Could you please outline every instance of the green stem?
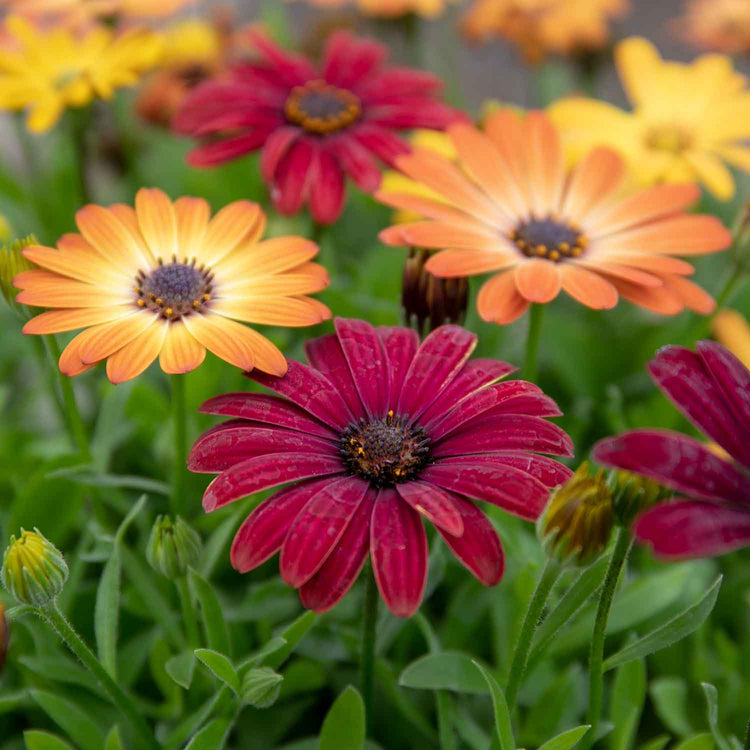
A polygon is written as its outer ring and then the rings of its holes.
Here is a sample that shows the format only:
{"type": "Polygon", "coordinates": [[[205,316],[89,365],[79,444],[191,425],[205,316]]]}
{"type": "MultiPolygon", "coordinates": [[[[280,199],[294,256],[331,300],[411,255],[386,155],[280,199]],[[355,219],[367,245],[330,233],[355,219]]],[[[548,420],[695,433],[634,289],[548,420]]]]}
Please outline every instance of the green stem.
{"type": "Polygon", "coordinates": [[[186,576],[180,576],[175,582],[178,591],[186,633],[189,645],[192,650],[200,648],[201,643],[196,614],[190,593],[186,576]]]}
{"type": "Polygon", "coordinates": [[[401,21],[406,49],[407,58],[412,65],[419,67],[424,66],[421,28],[419,14],[410,12],[405,15],[401,21]]]}
{"type": "Polygon", "coordinates": [[[744,750],[750,750],[750,721],[749,721],[747,726],[745,739],[744,746],[744,750]]]}
{"type": "Polygon", "coordinates": [[[595,743],[601,713],[603,693],[603,674],[602,670],[606,629],[617,585],[633,542],[628,529],[621,526],[618,530],[614,549],[610,560],[602,587],[598,605],[591,643],[589,661],[589,704],[586,723],[592,726],[580,743],[581,750],[587,750],[595,743]]]}
{"type": "Polygon", "coordinates": [[[366,721],[369,729],[372,725],[374,669],[375,657],[376,633],[379,594],[372,571],[368,570],[365,579],[365,595],[362,625],[361,678],[361,689],[366,715],[366,721]]]}
{"type": "Polygon", "coordinates": [[[40,369],[46,373],[50,391],[61,421],[63,423],[67,421],[67,415],[64,404],[60,395],[57,390],[57,379],[55,373],[57,366],[57,362],[51,362],[45,345],[44,339],[35,335],[30,337],[40,369]]]}
{"type": "Polygon", "coordinates": [[[546,562],[528,606],[517,643],[515,649],[505,693],[508,708],[511,713],[515,705],[518,692],[524,676],[534,634],[538,625],[545,604],[552,588],[559,575],[561,569],[558,562],[550,558],[546,562]]]}
{"type": "Polygon", "coordinates": [[[91,192],[89,183],[87,166],[89,161],[87,143],[87,138],[91,117],[91,106],[80,109],[69,109],[71,139],[74,157],[80,205],[85,205],[91,203],[91,192]]]}
{"type": "Polygon", "coordinates": [[[46,335],[44,338],[52,361],[51,365],[56,373],[62,396],[67,422],[74,442],[83,460],[88,460],[90,456],[89,442],[86,429],[80,414],[77,404],[71,378],[63,374],[59,369],[58,363],[61,352],[55,335],[46,335]]]}
{"type": "Polygon", "coordinates": [[[172,394],[171,393],[173,416],[174,457],[174,464],[171,503],[171,510],[174,515],[180,514],[184,506],[185,492],[185,482],[187,458],[187,421],[185,386],[185,375],[172,375],[170,379],[172,394]]]}
{"type": "Polygon", "coordinates": [[[44,607],[39,608],[39,612],[48,622],[72,651],[97,679],[108,694],[114,704],[131,724],[133,729],[141,739],[140,746],[157,750],[159,746],[155,739],[153,734],[133,701],[112,678],[97,659],[89,648],[70,624],[60,610],[55,600],[54,601],[44,607]]]}
{"type": "Polygon", "coordinates": [[[532,382],[536,380],[537,374],[537,359],[543,318],[544,306],[537,303],[533,303],[530,308],[530,314],[523,372],[524,379],[532,382]]]}

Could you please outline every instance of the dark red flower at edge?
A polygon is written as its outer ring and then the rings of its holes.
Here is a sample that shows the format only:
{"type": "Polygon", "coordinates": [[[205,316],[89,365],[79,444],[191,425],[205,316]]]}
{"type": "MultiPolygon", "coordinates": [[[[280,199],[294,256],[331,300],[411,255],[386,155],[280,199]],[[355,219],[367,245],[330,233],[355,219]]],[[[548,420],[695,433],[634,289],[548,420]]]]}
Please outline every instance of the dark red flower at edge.
{"type": "Polygon", "coordinates": [[[691,422],[726,451],[731,458],[721,458],[700,441],[674,431],[640,429],[602,440],[594,448],[592,457],[602,464],[636,472],[692,499],[676,498],[647,510],[637,518],[633,528],[636,539],[650,544],[658,556],[676,559],[717,555],[750,544],[750,371],[726,348],[712,341],[700,341],[695,352],[678,346],[667,346],[647,366],[656,384],[691,422]]]}
{"type": "Polygon", "coordinates": [[[299,589],[304,606],[320,612],[331,608],[351,587],[369,554],[380,593],[390,610],[398,616],[411,616],[421,603],[427,575],[427,540],[421,517],[429,519],[457,557],[486,586],[497,584],[503,575],[504,560],[501,543],[492,525],[470,497],[488,502],[524,519],[536,520],[547,502],[550,488],[567,480],[572,473],[560,463],[532,452],[572,456],[572,442],[563,430],[543,418],[561,415],[555,403],[533,384],[523,381],[495,382],[515,369],[506,363],[488,359],[468,360],[478,338],[455,324],[439,327],[420,344],[414,331],[399,327],[374,328],[364,321],[336,319],[336,333],[306,342],[307,366],[290,360],[288,374],[280,378],[253,371],[248,376],[284,397],[238,392],[213,398],[200,407],[202,412],[237,417],[206,432],[193,446],[188,467],[195,472],[222,472],[207,488],[202,503],[208,512],[249,494],[295,481],[263,502],[245,520],[234,539],[230,560],[240,573],[254,569],[280,549],[280,573],[288,584],[299,589]]]}
{"type": "Polygon", "coordinates": [[[320,223],[333,223],[341,213],[345,196],[344,173],[363,190],[371,193],[379,187],[381,176],[376,158],[392,166],[396,157],[410,150],[394,130],[418,128],[443,129],[448,123],[467,116],[435,99],[442,81],[431,73],[407,68],[383,66],[387,49],[375,41],[356,37],[347,31],[338,31],[329,38],[320,67],[279,47],[257,30],[250,35],[261,56],[261,61],[236,65],[228,79],[218,79],[201,84],[194,90],[172,123],[176,131],[205,141],[188,155],[188,161],[195,166],[213,166],[262,148],[261,173],[271,189],[272,200],[279,213],[294,214],[308,201],[313,218],[320,223]]]}

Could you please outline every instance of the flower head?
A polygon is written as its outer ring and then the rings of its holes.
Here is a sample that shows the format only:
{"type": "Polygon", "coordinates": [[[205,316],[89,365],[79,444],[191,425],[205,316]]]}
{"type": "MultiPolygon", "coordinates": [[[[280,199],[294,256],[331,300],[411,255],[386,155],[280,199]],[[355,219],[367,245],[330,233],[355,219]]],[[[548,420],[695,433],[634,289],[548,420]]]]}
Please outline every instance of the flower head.
{"type": "Polygon", "coordinates": [[[416,70],[385,67],[386,50],[379,43],[340,31],[330,37],[320,66],[282,49],[258,31],[250,34],[262,57],[259,62],[235,65],[229,78],[206,82],[193,92],[173,122],[176,131],[204,140],[188,157],[191,164],[204,167],[222,163],[262,148],[261,173],[270,187],[274,206],[283,214],[294,214],[307,202],[314,220],[325,224],[335,221],[343,207],[345,194],[344,173],[350,176],[360,189],[370,192],[379,187],[381,176],[376,159],[392,164],[396,156],[408,152],[408,146],[393,131],[418,127],[439,129],[464,115],[435,99],[441,82],[431,74],[416,70]]]}
{"type": "Polygon", "coordinates": [[[84,372],[107,358],[106,373],[113,383],[124,382],[143,372],[157,357],[165,373],[186,373],[200,366],[207,350],[244,371],[256,368],[278,376],[286,371],[286,359],[268,339],[236,321],[279,326],[308,326],[330,317],[327,307],[306,295],[322,290],[329,284],[325,268],[309,261],[319,252],[315,244],[301,237],[282,237],[261,241],[266,219],[258,204],[241,200],[228,205],[211,218],[209,204],[201,198],[183,197],[173,202],[159,189],[142,189],[136,194],[135,209],[120,203],[106,208],[91,204],[79,210],[75,219],[81,234],[63,234],[56,249],[38,246],[27,247],[22,254],[41,268],[19,274],[13,282],[21,290],[15,301],[32,306],[58,308],[38,315],[24,326],[24,334],[45,334],[85,328],[64,350],[59,363],[61,371],[70,376],[84,372]]]}
{"type": "Polygon", "coordinates": [[[472,40],[483,40],[494,35],[505,38],[517,45],[525,59],[530,63],[539,63],[550,53],[572,56],[590,53],[605,46],[609,38],[608,25],[611,19],[624,15],[630,6],[628,0],[475,0],[464,17],[463,28],[466,35],[472,40]]]}
{"type": "Polygon", "coordinates": [[[656,505],[636,518],[633,528],[636,538],[651,545],[658,556],[666,558],[705,557],[750,545],[750,371],[729,351],[716,342],[700,341],[695,352],[682,347],[668,346],[659,351],[647,367],[656,384],[691,422],[726,451],[727,458],[720,457],[705,444],[697,439],[670,430],[638,429],[602,440],[595,446],[592,456],[597,462],[643,475],[681,495],[670,501],[656,505]]]}
{"type": "Polygon", "coordinates": [[[336,319],[336,333],[306,342],[307,366],[290,360],[287,375],[281,378],[252,373],[248,376],[282,396],[238,392],[211,399],[200,408],[202,412],[235,417],[205,433],[193,446],[188,465],[195,472],[220,473],[204,492],[203,507],[210,512],[246,495],[289,482],[293,483],[267,499],[245,520],[234,539],[230,560],[238,571],[247,573],[281,549],[280,570],[284,581],[299,589],[304,606],[322,612],[332,607],[352,585],[369,554],[379,590],[388,607],[399,617],[413,614],[422,599],[427,573],[427,541],[421,517],[429,519],[457,557],[484,585],[498,584],[503,572],[503,552],[496,533],[473,499],[492,503],[524,519],[535,520],[547,502],[549,490],[571,476],[566,466],[537,454],[572,455],[572,443],[564,431],[544,419],[561,414],[553,401],[534,385],[525,381],[496,382],[515,368],[505,363],[486,359],[469,360],[477,337],[457,325],[439,327],[420,344],[416,332],[400,327],[374,328],[364,321],[336,319]]]}
{"type": "Polygon", "coordinates": [[[746,86],[746,78],[734,70],[731,58],[718,55],[704,55],[688,64],[662,60],[657,49],[645,38],[630,38],[618,44],[615,51],[616,62],[623,85],[633,107],[631,113],[599,100],[575,97],[560,100],[549,107],[550,118],[561,128],[572,159],[576,160],[593,146],[607,145],[626,157],[633,178],[641,184],[672,183],[700,181],[717,197],[724,200],[731,198],[735,190],[733,177],[724,162],[746,170],[750,169],[750,147],[745,143],[750,136],[750,92],[746,86]]]}
{"type": "Polygon", "coordinates": [[[18,539],[11,534],[10,544],[5,551],[0,576],[5,587],[18,602],[34,606],[43,606],[54,600],[62,590],[68,576],[68,567],[60,551],[36,529],[32,532],[22,529],[18,539]]]}
{"type": "Polygon", "coordinates": [[[379,235],[386,244],[413,246],[441,250],[429,259],[425,269],[438,276],[453,278],[498,271],[480,290],[477,303],[482,319],[506,324],[521,316],[532,302],[548,303],[562,290],[581,303],[595,309],[614,308],[620,296],[657,313],[674,314],[687,307],[705,314],[715,307],[711,296],[684,277],[694,272],[691,265],[673,256],[703,254],[727,248],[732,236],[715,217],[682,213],[700,194],[694,185],[661,186],[623,198],[617,196],[624,172],[622,159],[610,149],[593,149],[572,172],[565,169],[558,133],[543,113],[533,112],[523,117],[508,109],[489,114],[483,132],[463,122],[447,129],[458,154],[457,165],[425,149],[398,158],[397,166],[408,176],[438,193],[439,200],[403,193],[378,192],[378,199],[392,206],[413,211],[428,220],[390,227],[379,235]]]}
{"type": "Polygon", "coordinates": [[[750,4],[745,0],[688,0],[683,14],[673,25],[687,41],[702,49],[730,54],[750,53],[750,4]]]}
{"type": "Polygon", "coordinates": [[[147,559],[152,568],[168,578],[173,580],[186,575],[189,567],[195,565],[200,557],[202,542],[199,534],[178,515],[174,521],[168,516],[159,515],[152,528],[146,551],[147,559]]]}
{"type": "Polygon", "coordinates": [[[96,98],[109,99],[117,88],[136,84],[141,73],[157,61],[161,43],[160,37],[149,31],[136,28],[117,34],[103,26],[95,26],[80,34],[58,27],[43,31],[21,16],[9,16],[3,25],[13,44],[0,55],[0,109],[17,111],[28,109],[27,128],[36,133],[47,131],[55,125],[66,108],[84,106],[96,98]]]}

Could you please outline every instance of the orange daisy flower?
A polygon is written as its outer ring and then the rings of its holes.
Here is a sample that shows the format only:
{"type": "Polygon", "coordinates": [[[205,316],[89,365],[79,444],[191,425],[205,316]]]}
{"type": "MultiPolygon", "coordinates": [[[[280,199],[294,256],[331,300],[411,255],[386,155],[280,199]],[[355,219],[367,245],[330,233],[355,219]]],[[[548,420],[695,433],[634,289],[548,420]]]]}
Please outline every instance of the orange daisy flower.
{"type": "Polygon", "coordinates": [[[687,0],[682,17],[673,22],[673,26],[687,41],[704,50],[723,52],[729,54],[741,54],[750,52],[750,4],[745,0],[687,0]]]}
{"type": "Polygon", "coordinates": [[[259,205],[244,200],[231,203],[211,218],[209,204],[201,198],[183,197],[173,202],[159,189],[142,189],[136,194],[135,209],[120,203],[107,208],[89,204],[77,212],[76,221],[80,234],[63,234],[55,249],[36,245],[24,248],[23,255],[41,268],[18,273],[13,282],[21,291],[15,300],[29,306],[59,308],[37,315],[23,327],[26,334],[49,334],[84,328],[62,352],[58,366],[69,377],[84,372],[105,359],[108,378],[115,384],[137,377],[158,357],[161,368],[168,373],[186,373],[201,365],[207,349],[222,359],[247,371],[255,368],[278,377],[286,374],[287,364],[283,355],[267,338],[237,321],[278,326],[308,326],[330,318],[328,307],[306,295],[323,290],[330,282],[324,267],[309,261],[319,252],[316,244],[301,237],[281,237],[260,242],[267,221],[259,205]]]}
{"type": "Polygon", "coordinates": [[[433,190],[437,198],[379,191],[377,198],[388,205],[420,214],[428,220],[390,227],[379,235],[387,245],[406,245],[439,250],[425,266],[433,275],[451,278],[500,271],[485,283],[478,296],[478,311],[484,320],[505,324],[521,316],[531,303],[550,303],[562,290],[579,302],[594,309],[612,309],[621,296],[642,307],[663,314],[675,314],[687,307],[704,314],[714,309],[714,301],[704,290],[686,278],[695,269],[675,255],[698,255],[722,250],[731,243],[731,234],[714,216],[683,214],[684,209],[700,196],[695,185],[662,185],[622,198],[619,190],[625,169],[621,158],[610,149],[596,148],[571,171],[566,171],[559,135],[543,112],[532,112],[523,117],[506,108],[487,117],[484,134],[469,124],[453,124],[447,131],[459,157],[456,163],[423,148],[398,158],[396,164],[407,176],[433,190]]]}

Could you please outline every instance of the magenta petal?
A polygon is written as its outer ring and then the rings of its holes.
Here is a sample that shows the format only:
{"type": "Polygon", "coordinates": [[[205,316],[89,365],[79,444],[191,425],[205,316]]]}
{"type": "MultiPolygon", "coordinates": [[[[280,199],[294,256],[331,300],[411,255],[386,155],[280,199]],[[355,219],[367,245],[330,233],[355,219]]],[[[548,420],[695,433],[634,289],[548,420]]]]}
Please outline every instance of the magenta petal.
{"type": "Polygon", "coordinates": [[[395,97],[410,97],[414,95],[425,95],[439,91],[442,87],[442,81],[437,75],[426,71],[402,67],[391,67],[370,78],[360,90],[360,94],[367,97],[369,101],[377,101],[381,99],[391,100],[395,97]]]}
{"type": "Polygon", "coordinates": [[[700,355],[690,350],[675,346],[667,346],[660,350],[655,358],[647,366],[654,380],[685,416],[741,463],[750,466],[750,445],[743,438],[743,432],[719,385],[709,371],[700,355]]]}
{"type": "Polygon", "coordinates": [[[328,334],[318,338],[306,341],[304,345],[305,354],[310,365],[324,375],[337,389],[349,409],[354,421],[365,416],[365,410],[353,379],[349,366],[338,338],[336,334],[328,334]]]}
{"type": "Polygon", "coordinates": [[[669,430],[634,430],[597,442],[592,451],[592,458],[602,464],[638,473],[651,478],[669,488],[700,499],[711,500],[724,500],[745,505],[750,505],[750,478],[729,463],[710,452],[706,446],[693,438],[669,430]]]}
{"type": "Polygon", "coordinates": [[[323,456],[338,456],[338,445],[330,440],[292,430],[275,427],[263,426],[242,420],[233,420],[215,427],[201,435],[191,449],[187,467],[190,471],[198,473],[219,473],[242,461],[257,456],[285,452],[323,456]]]}
{"type": "Polygon", "coordinates": [[[541,388],[525,381],[510,381],[487,386],[476,391],[460,401],[442,418],[435,420],[429,428],[429,434],[433,440],[437,440],[452,432],[465,423],[479,415],[483,414],[520,394],[541,394],[541,388]]]}
{"type": "Polygon", "coordinates": [[[289,401],[271,395],[241,392],[226,394],[212,398],[203,403],[199,409],[200,413],[235,417],[272,424],[327,438],[337,439],[338,434],[314,418],[304,410],[289,401]]]}
{"type": "Polygon", "coordinates": [[[464,531],[460,537],[454,536],[438,527],[438,531],[448,546],[464,566],[485,586],[493,586],[499,584],[504,572],[504,554],[501,542],[494,528],[483,512],[471,501],[459,495],[451,494],[456,508],[462,517],[464,531]]]}
{"type": "Polygon", "coordinates": [[[447,413],[460,401],[517,369],[515,366],[497,360],[478,358],[467,362],[453,380],[421,416],[420,421],[429,431],[432,427],[444,419],[447,413]]]}
{"type": "Polygon", "coordinates": [[[401,390],[410,365],[419,347],[419,338],[415,330],[400,327],[383,327],[375,329],[383,344],[388,358],[391,380],[389,400],[388,407],[396,411],[401,390]]]}
{"type": "Polygon", "coordinates": [[[338,31],[333,34],[328,43],[324,55],[324,77],[328,82],[340,87],[349,88],[355,87],[360,80],[367,77],[381,65],[385,59],[387,51],[385,47],[372,39],[358,38],[346,31],[338,31]]]}
{"type": "Polygon", "coordinates": [[[536,520],[544,508],[549,497],[549,489],[532,476],[509,465],[497,465],[473,461],[473,457],[467,457],[466,462],[461,464],[458,460],[447,462],[440,461],[425,468],[420,474],[420,478],[446,489],[497,505],[508,512],[528,520],[536,520]]]}
{"type": "Polygon", "coordinates": [[[356,477],[348,476],[328,482],[310,501],[294,520],[283,543],[280,559],[280,573],[286,583],[296,588],[302,585],[316,573],[343,533],[369,489],[370,484],[356,477]]]}
{"type": "Polygon", "coordinates": [[[461,429],[447,436],[433,446],[431,452],[433,457],[451,456],[502,450],[525,450],[564,456],[573,456],[573,445],[571,439],[560,427],[537,417],[512,414],[500,414],[500,415],[478,418],[464,424],[461,429]]]}
{"type": "Polygon", "coordinates": [[[198,146],[188,153],[187,160],[190,165],[198,167],[207,167],[214,166],[239,157],[251,152],[263,145],[270,131],[264,129],[254,130],[254,131],[208,143],[198,146]]]}
{"type": "Polygon", "coordinates": [[[441,528],[454,537],[461,536],[463,532],[463,521],[450,493],[433,484],[418,480],[396,484],[395,488],[400,497],[429,520],[437,527],[441,528]]]}
{"type": "Polygon", "coordinates": [[[303,606],[319,613],[329,610],[346,594],[355,581],[367,558],[370,546],[370,522],[376,494],[376,490],[370,489],[367,496],[362,500],[342,535],[314,576],[298,590],[303,606]]]}
{"type": "Polygon", "coordinates": [[[276,129],[268,138],[263,147],[260,160],[260,168],[262,176],[266,182],[271,182],[277,169],[279,164],[297,138],[302,134],[302,130],[296,126],[287,126],[276,129]]]}
{"type": "Polygon", "coordinates": [[[394,166],[397,157],[410,152],[410,148],[406,141],[387,128],[377,125],[365,122],[353,128],[351,132],[352,136],[367,149],[388,165],[394,166]]]}
{"type": "MultiPolygon", "coordinates": [[[[510,466],[523,472],[533,477],[549,488],[554,488],[564,483],[571,477],[573,472],[566,466],[551,458],[521,451],[498,451],[474,455],[470,457],[471,462],[497,466],[510,466]]],[[[453,463],[465,464],[467,460],[466,456],[440,458],[440,465],[449,465],[453,463]]]]}
{"type": "Polygon", "coordinates": [[[338,162],[330,152],[320,148],[317,152],[317,157],[312,166],[312,173],[309,194],[309,205],[311,214],[314,220],[320,224],[332,224],[340,215],[344,206],[345,190],[344,175],[338,162]]]}
{"type": "Polygon", "coordinates": [[[387,413],[390,388],[388,360],[381,340],[370,324],[360,320],[335,318],[334,324],[338,338],[349,366],[353,380],[366,411],[371,417],[382,418],[387,413]]]}
{"type": "Polygon", "coordinates": [[[251,458],[234,465],[215,478],[208,486],[203,497],[203,508],[209,512],[247,495],[285,483],[308,478],[343,473],[342,461],[337,457],[327,457],[304,454],[286,453],[277,453],[251,458]]]}
{"type": "Polygon", "coordinates": [[[317,156],[318,146],[310,138],[299,137],[290,147],[285,155],[281,160],[274,176],[271,191],[271,197],[275,207],[281,214],[288,215],[296,213],[308,197],[312,168],[317,156]]]}
{"type": "Polygon", "coordinates": [[[678,500],[656,506],[639,516],[633,527],[634,534],[639,542],[650,544],[657,556],[669,559],[676,559],[715,556],[750,545],[750,512],[719,505],[688,500],[678,500]]]}
{"type": "Polygon", "coordinates": [[[285,83],[292,86],[304,84],[308,81],[319,77],[315,67],[305,58],[290,52],[277,45],[272,39],[262,32],[252,29],[249,33],[251,41],[261,54],[272,66],[285,83]]]}
{"type": "Polygon", "coordinates": [[[477,343],[477,337],[462,327],[454,325],[444,325],[429,334],[422,343],[412,361],[403,386],[397,411],[401,415],[409,415],[413,421],[417,419],[451,382],[463,367],[477,343]]]}
{"type": "Polygon", "coordinates": [[[335,156],[342,168],[362,191],[370,193],[375,191],[381,183],[381,173],[377,163],[370,151],[348,133],[331,139],[328,147],[335,156]]]}
{"type": "Polygon", "coordinates": [[[255,369],[245,375],[249,378],[280,394],[332,427],[342,430],[354,419],[347,405],[340,395],[336,386],[318,371],[292,360],[288,360],[288,370],[285,376],[281,377],[272,376],[255,369]]]}
{"type": "Polygon", "coordinates": [[[285,488],[272,495],[251,512],[240,527],[233,540],[230,557],[232,566],[241,573],[248,572],[264,562],[280,548],[291,524],[307,503],[330,479],[326,478],[308,481],[285,488]]]}
{"type": "Polygon", "coordinates": [[[427,576],[428,548],[426,534],[419,514],[400,498],[393,488],[380,489],[373,511],[371,526],[371,557],[376,584],[386,605],[396,617],[410,617],[418,608],[423,597],[427,576]]]}
{"type": "Polygon", "coordinates": [[[540,417],[540,418],[561,417],[562,413],[554,400],[543,393],[527,393],[510,398],[488,410],[484,416],[492,416],[502,414],[513,414],[540,417]]]}

